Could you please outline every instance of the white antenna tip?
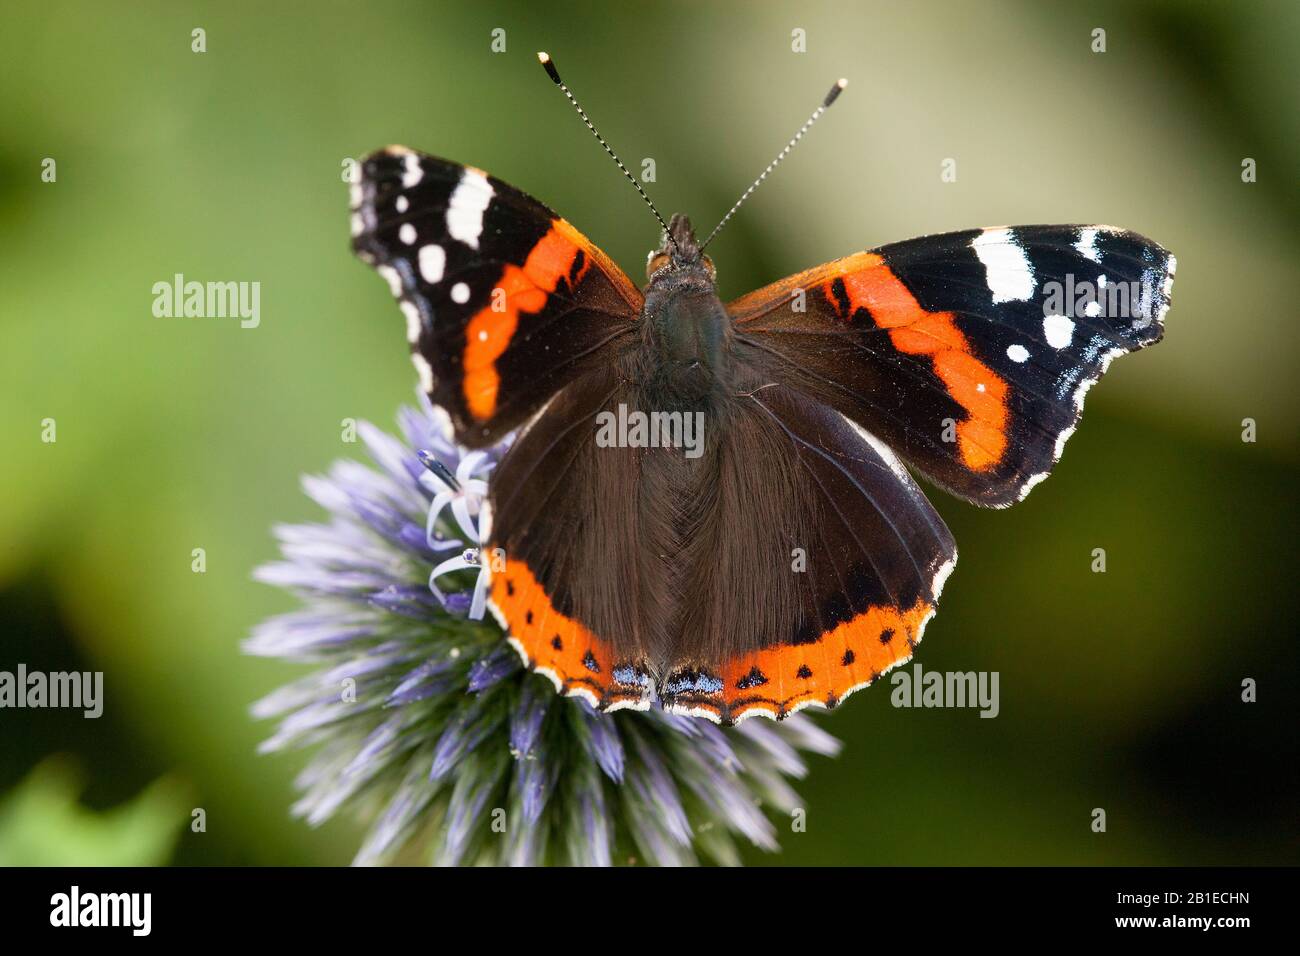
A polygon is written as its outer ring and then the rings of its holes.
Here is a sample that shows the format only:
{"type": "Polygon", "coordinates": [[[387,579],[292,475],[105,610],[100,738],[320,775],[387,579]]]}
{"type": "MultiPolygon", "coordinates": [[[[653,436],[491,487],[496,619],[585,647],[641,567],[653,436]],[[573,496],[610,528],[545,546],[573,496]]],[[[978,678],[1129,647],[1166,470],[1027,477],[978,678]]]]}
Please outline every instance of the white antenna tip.
{"type": "Polygon", "coordinates": [[[823,101],[822,105],[823,109],[830,107],[839,96],[847,85],[847,78],[841,78],[832,86],[823,101]]]}
{"type": "Polygon", "coordinates": [[[548,53],[540,50],[537,54],[539,62],[544,68],[547,74],[557,86],[561,86],[562,82],[557,70],[548,53]]]}

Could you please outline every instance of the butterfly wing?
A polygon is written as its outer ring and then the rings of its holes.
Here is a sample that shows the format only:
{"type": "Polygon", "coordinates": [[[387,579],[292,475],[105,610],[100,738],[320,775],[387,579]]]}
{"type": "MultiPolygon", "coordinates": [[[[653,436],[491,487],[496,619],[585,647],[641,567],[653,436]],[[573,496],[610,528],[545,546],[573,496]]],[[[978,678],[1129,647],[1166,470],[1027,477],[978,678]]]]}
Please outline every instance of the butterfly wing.
{"type": "Polygon", "coordinates": [[[611,367],[590,372],[563,389],[510,449],[493,475],[491,547],[504,556],[503,565],[492,572],[488,605],[527,665],[550,678],[561,694],[583,697],[600,710],[649,707],[652,685],[638,623],[654,603],[641,592],[664,588],[638,588],[638,558],[643,542],[636,533],[641,461],[636,449],[596,446],[596,415],[626,399],[626,384],[611,367]]]}
{"type": "Polygon", "coordinates": [[[385,277],[406,318],[412,355],[429,398],[448,412],[460,443],[476,448],[495,443],[538,411],[552,395],[587,369],[606,361],[606,349],[634,332],[644,298],[623,272],[572,226],[536,200],[473,167],[456,164],[401,147],[389,147],[364,158],[352,196],[353,251],[385,277]]]}
{"type": "Polygon", "coordinates": [[[582,695],[600,709],[649,706],[655,689],[667,709],[730,724],[756,714],[780,719],[809,705],[831,706],[911,655],[957,557],[951,534],[895,456],[839,413],[783,385],[749,386],[704,422],[705,453],[693,460],[676,448],[633,449],[598,445],[595,423],[600,412],[619,406],[648,407],[645,396],[613,371],[589,374],[565,389],[513,447],[494,475],[492,546],[504,552],[504,568],[491,577],[491,606],[527,664],[550,677],[562,693],[582,695]]]}
{"type": "Polygon", "coordinates": [[[662,683],[661,694],[667,708],[731,724],[756,715],[780,719],[808,706],[831,707],[910,657],[936,607],[940,592],[958,557],[951,533],[897,458],[888,449],[841,414],[785,385],[769,385],[745,394],[722,438],[722,460],[761,443],[762,462],[732,481],[741,487],[714,502],[716,538],[702,542],[701,554],[691,571],[681,657],[662,683]],[[765,601],[765,595],[791,594],[793,615],[765,601]],[[722,637],[714,646],[691,636],[711,633],[722,637]],[[727,529],[746,528],[742,537],[727,529]]]}
{"type": "Polygon", "coordinates": [[[728,307],[736,324],[738,347],[770,361],[773,375],[837,409],[879,437],[932,482],[977,504],[1003,508],[1023,498],[1052,468],[1078,423],[1086,393],[1117,356],[1160,341],[1176,263],[1174,257],[1149,239],[1110,227],[1046,225],[978,230],[918,238],[847,257],[789,278],[732,302],[728,307]]]}

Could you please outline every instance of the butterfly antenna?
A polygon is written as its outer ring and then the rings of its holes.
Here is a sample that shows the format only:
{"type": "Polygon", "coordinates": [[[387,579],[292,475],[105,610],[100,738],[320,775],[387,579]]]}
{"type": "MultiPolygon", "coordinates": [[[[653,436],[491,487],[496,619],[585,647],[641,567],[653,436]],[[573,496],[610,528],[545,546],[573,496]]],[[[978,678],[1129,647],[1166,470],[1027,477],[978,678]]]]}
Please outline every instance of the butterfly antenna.
{"type": "Polygon", "coordinates": [[[840,78],[831,88],[820,105],[800,128],[794,136],[742,195],[729,211],[712,231],[700,247],[701,253],[748,198],[763,182],[772,171],[792,150],[812,126],[835,101],[847,85],[847,79],[840,78]]]}
{"type": "Polygon", "coordinates": [[[537,56],[546,73],[568,99],[588,128],[625,176],[629,180],[655,216],[676,251],[677,245],[670,232],[666,222],[640,184],[629,171],[598,131],[572,93],[562,80],[552,59],[546,52],[538,52],[537,56]]]}

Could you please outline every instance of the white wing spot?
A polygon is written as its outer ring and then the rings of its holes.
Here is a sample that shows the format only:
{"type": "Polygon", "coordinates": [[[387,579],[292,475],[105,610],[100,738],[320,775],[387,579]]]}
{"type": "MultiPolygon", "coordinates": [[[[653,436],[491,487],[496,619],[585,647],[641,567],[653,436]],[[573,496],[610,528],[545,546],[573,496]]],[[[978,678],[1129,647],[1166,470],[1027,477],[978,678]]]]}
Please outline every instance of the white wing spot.
{"type": "Polygon", "coordinates": [[[407,341],[412,344],[417,342],[421,331],[422,325],[421,317],[418,309],[411,301],[401,300],[400,307],[407,320],[407,341]]]}
{"type": "Polygon", "coordinates": [[[1030,354],[1026,348],[1019,344],[1013,344],[1007,348],[1007,353],[1008,358],[1017,363],[1022,363],[1028,360],[1030,354]]]}
{"type": "Polygon", "coordinates": [[[986,271],[986,279],[994,304],[1009,301],[1026,301],[1032,297],[1036,284],[1029,260],[1024,250],[1008,228],[993,228],[984,230],[970,244],[986,271]]]}
{"type": "Polygon", "coordinates": [[[404,223],[399,230],[399,237],[402,242],[407,245],[413,245],[417,239],[417,233],[415,227],[410,223],[404,223]]]}
{"type": "Polygon", "coordinates": [[[446,256],[443,248],[435,243],[421,247],[418,254],[418,264],[422,276],[427,283],[435,285],[441,282],[444,273],[446,256]]]}
{"type": "Polygon", "coordinates": [[[1075,432],[1077,425],[1065,429],[1058,435],[1054,449],[1054,462],[1059,461],[1063,453],[1064,448],[1069,439],[1075,432]]]}
{"type": "Polygon", "coordinates": [[[948,578],[955,567],[957,560],[957,554],[954,552],[952,556],[938,568],[931,582],[931,601],[936,603],[948,578]]]}
{"type": "Polygon", "coordinates": [[[411,354],[413,363],[416,367],[421,388],[425,393],[431,393],[434,389],[434,379],[432,367],[422,354],[415,352],[411,354]]]}
{"type": "Polygon", "coordinates": [[[396,270],[390,266],[382,265],[375,268],[378,274],[385,279],[389,286],[391,292],[394,297],[400,297],[402,290],[400,277],[396,270]]]}
{"type": "Polygon", "coordinates": [[[485,330],[481,330],[478,334],[478,341],[486,341],[488,338],[488,332],[485,330]]]}
{"type": "Polygon", "coordinates": [[[1020,489],[1018,495],[1018,500],[1023,500],[1027,497],[1031,490],[1043,481],[1049,476],[1049,472],[1045,471],[1033,475],[1027,479],[1020,489]]]}
{"type": "Polygon", "coordinates": [[[1049,315],[1044,318],[1043,325],[1045,339],[1051,347],[1058,350],[1065,348],[1071,344],[1074,328],[1074,322],[1064,315],[1049,315]]]}
{"type": "Polygon", "coordinates": [[[418,157],[413,153],[406,153],[403,158],[403,167],[402,184],[404,188],[410,189],[417,185],[423,179],[423,171],[419,163],[418,157]]]}
{"type": "Polygon", "coordinates": [[[406,213],[409,208],[409,201],[405,195],[399,195],[395,202],[395,209],[397,213],[402,214],[406,213]]]}
{"type": "Polygon", "coordinates": [[[1086,303],[1084,307],[1084,314],[1089,317],[1096,317],[1102,314],[1102,307],[1099,301],[1094,300],[1086,303]]]}
{"type": "Polygon", "coordinates": [[[1080,230],[1079,239],[1075,242],[1074,247],[1082,256],[1096,263],[1101,263],[1101,255],[1096,243],[1100,231],[1095,228],[1085,228],[1080,230]]]}
{"type": "Polygon", "coordinates": [[[463,282],[458,282],[452,287],[450,295],[453,301],[459,304],[463,304],[468,301],[470,294],[470,290],[467,284],[463,282]]]}
{"type": "Polygon", "coordinates": [[[977,383],[977,392],[982,393],[986,392],[986,387],[984,383],[977,383]]]}
{"type": "Polygon", "coordinates": [[[454,238],[477,250],[483,227],[483,216],[491,202],[494,192],[484,173],[472,167],[465,167],[460,180],[450,198],[446,214],[447,232],[454,238]]]}

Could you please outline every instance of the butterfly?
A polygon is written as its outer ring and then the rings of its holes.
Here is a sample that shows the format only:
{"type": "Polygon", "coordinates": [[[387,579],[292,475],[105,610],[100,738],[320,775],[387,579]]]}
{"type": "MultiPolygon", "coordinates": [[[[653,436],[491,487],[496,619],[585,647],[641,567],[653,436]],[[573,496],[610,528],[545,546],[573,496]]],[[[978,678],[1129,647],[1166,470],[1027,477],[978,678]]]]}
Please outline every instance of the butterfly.
{"type": "MultiPolygon", "coordinates": [[[[490,480],[485,547],[504,558],[490,573],[488,606],[527,665],[602,711],[652,706],[732,724],[757,714],[779,719],[810,705],[831,707],[912,656],[957,558],[953,537],[908,471],[979,507],[1010,507],[1047,476],[1079,421],[1085,395],[1116,357],[1160,341],[1176,263],[1172,254],[1138,234],[1100,225],[1039,225],[976,229],[906,240],[820,265],[723,304],[717,293],[714,266],[685,215],[665,221],[625,168],[664,229],[641,289],[598,247],[539,201],[482,171],[399,146],[365,157],[352,193],[353,250],[386,279],[406,318],[408,340],[422,388],[450,420],[456,440],[471,449],[492,446],[518,433],[490,480]]],[[[541,62],[611,156],[617,160],[543,53],[541,62]]],[[[781,159],[844,88],[842,80],[763,176],[781,159]]]]}

